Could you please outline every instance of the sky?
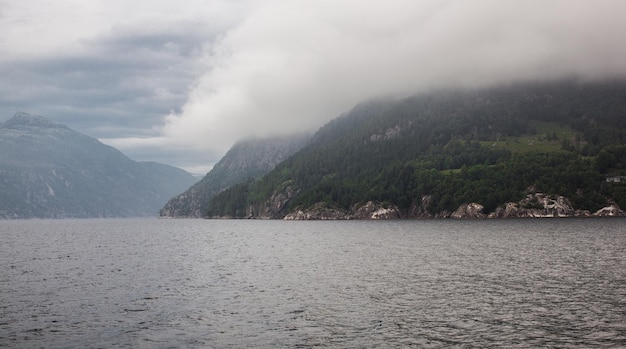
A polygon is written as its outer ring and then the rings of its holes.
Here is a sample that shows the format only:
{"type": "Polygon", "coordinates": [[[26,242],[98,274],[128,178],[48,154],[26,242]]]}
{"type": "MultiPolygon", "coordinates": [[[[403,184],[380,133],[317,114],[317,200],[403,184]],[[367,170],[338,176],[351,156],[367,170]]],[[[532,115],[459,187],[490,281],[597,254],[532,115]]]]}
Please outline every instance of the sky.
{"type": "Polygon", "coordinates": [[[199,174],[205,174],[238,139],[272,136],[317,129],[361,101],[382,96],[403,96],[444,87],[476,87],[527,80],[568,78],[595,79],[626,77],[626,1],[615,0],[337,0],[0,0],[0,122],[20,111],[41,115],[116,147],[134,160],[163,162],[199,174]]]}

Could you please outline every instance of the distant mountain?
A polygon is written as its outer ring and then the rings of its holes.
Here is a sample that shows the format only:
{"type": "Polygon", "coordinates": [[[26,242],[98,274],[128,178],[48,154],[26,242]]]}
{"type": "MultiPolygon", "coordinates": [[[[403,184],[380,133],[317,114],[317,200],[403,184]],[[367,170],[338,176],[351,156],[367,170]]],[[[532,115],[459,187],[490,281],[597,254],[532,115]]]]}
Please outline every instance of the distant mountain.
{"type": "Polygon", "coordinates": [[[207,211],[209,217],[316,219],[408,218],[425,217],[529,217],[563,215],[624,214],[617,206],[626,207],[626,81],[585,83],[574,81],[517,84],[480,89],[465,89],[436,91],[398,100],[389,99],[364,102],[321,128],[304,148],[280,164],[272,171],[255,182],[242,183],[222,192],[211,201],[207,211]]]}
{"type": "Polygon", "coordinates": [[[156,216],[160,207],[173,195],[186,189],[196,181],[192,175],[178,168],[150,162],[137,162],[130,159],[116,149],[41,116],[20,112],[0,126],[0,218],[70,218],[156,216]]]}
{"type": "Polygon", "coordinates": [[[279,163],[303,147],[310,138],[310,133],[290,136],[249,140],[236,143],[204,178],[183,193],[169,200],[160,212],[160,217],[204,217],[210,201],[217,194],[235,184],[255,179],[269,172],[279,163]]]}

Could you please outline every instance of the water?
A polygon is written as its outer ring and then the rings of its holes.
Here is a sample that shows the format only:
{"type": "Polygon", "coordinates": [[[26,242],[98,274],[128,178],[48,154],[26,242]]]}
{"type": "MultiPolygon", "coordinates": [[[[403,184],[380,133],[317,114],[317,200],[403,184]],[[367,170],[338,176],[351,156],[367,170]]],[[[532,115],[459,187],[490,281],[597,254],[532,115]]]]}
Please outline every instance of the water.
{"type": "Polygon", "coordinates": [[[626,347],[626,219],[574,219],[461,221],[449,220],[377,222],[358,221],[318,222],[129,219],[119,220],[0,221],[0,347],[56,348],[121,347],[144,348],[191,347],[237,348],[248,347],[279,348],[335,347],[340,348],[383,347],[570,347],[574,348],[626,347]]]}

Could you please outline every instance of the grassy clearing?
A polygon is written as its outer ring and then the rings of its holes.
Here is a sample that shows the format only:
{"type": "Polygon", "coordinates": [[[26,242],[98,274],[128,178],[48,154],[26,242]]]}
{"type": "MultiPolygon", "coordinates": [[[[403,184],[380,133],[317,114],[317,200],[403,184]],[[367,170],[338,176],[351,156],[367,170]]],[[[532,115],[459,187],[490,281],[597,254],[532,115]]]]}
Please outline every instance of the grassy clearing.
{"type": "Polygon", "coordinates": [[[480,141],[482,146],[508,150],[515,153],[540,152],[549,152],[561,149],[562,141],[566,140],[570,141],[574,140],[578,133],[566,126],[562,126],[557,123],[549,122],[533,122],[532,126],[536,129],[536,134],[517,137],[502,137],[496,141],[480,141]]]}

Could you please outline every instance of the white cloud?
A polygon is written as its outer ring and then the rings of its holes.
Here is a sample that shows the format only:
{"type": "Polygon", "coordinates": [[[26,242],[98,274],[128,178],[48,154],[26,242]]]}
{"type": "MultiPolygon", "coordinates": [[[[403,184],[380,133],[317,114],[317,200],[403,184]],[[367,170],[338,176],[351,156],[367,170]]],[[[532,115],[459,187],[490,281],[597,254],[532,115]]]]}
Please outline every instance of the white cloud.
{"type": "Polygon", "coordinates": [[[362,100],[382,95],[409,94],[427,89],[456,85],[476,86],[523,79],[567,77],[594,78],[624,76],[626,71],[626,48],[622,37],[626,30],[626,2],[619,0],[417,0],[362,1],[298,0],[210,0],[152,1],[0,0],[0,73],[4,80],[0,85],[0,112],[20,109],[44,115],[113,144],[137,160],[160,160],[189,168],[215,162],[238,138],[315,129],[362,100]]]}
{"type": "Polygon", "coordinates": [[[626,3],[619,1],[443,1],[393,1],[385,2],[341,1],[267,1],[206,52],[204,58],[211,66],[197,81],[181,111],[167,116],[162,135],[190,145],[223,149],[241,137],[315,128],[362,100],[379,95],[411,93],[429,88],[456,85],[474,86],[512,80],[567,76],[590,77],[609,77],[626,72],[625,48],[620,37],[626,30],[622,16],[626,11],[626,3]]]}
{"type": "Polygon", "coordinates": [[[151,1],[146,0],[124,1],[94,0],[58,0],[54,1],[42,0],[28,0],[18,1],[0,0],[0,25],[3,55],[0,59],[10,59],[32,55],[40,56],[45,55],[52,56],[76,51],[83,52],[94,47],[85,44],[99,38],[131,32],[137,35],[168,31],[177,32],[181,30],[180,25],[187,23],[196,25],[184,29],[188,35],[198,35],[192,31],[203,33],[208,31],[221,32],[235,24],[246,12],[246,1],[211,0],[151,1]]]}

